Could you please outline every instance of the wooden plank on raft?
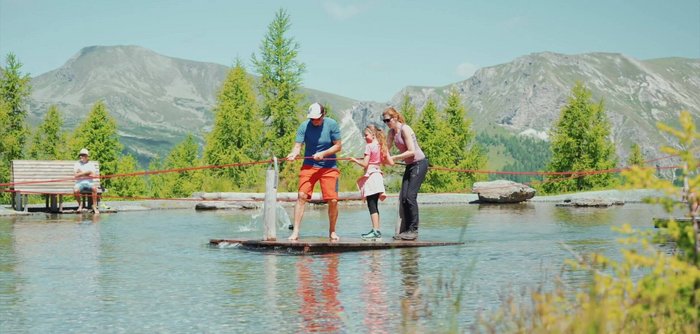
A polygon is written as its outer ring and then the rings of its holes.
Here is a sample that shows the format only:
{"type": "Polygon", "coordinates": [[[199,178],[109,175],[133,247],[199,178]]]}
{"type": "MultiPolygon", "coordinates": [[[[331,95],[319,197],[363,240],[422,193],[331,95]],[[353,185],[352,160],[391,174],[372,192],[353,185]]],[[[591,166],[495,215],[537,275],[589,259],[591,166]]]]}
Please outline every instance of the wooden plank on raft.
{"type": "Polygon", "coordinates": [[[275,241],[266,241],[258,239],[211,239],[209,244],[214,246],[237,245],[246,249],[266,251],[287,251],[307,253],[329,253],[374,250],[383,249],[406,248],[463,245],[463,242],[450,242],[428,241],[417,240],[415,241],[393,240],[391,237],[385,238],[380,241],[367,241],[357,238],[343,238],[338,241],[331,241],[325,237],[311,237],[293,241],[287,239],[275,241]]]}

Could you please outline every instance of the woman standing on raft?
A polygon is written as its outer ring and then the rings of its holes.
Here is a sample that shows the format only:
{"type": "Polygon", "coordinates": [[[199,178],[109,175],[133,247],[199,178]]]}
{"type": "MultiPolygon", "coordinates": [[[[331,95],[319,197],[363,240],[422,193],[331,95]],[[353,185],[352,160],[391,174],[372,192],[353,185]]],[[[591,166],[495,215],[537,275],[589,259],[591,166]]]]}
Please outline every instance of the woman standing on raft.
{"type": "Polygon", "coordinates": [[[417,194],[425,178],[428,168],[428,160],[419,145],[415,133],[411,127],[405,123],[404,117],[392,107],[388,107],[383,113],[383,121],[389,128],[387,145],[388,143],[389,149],[393,143],[400,153],[390,158],[394,161],[402,160],[407,164],[403,175],[399,199],[400,205],[399,212],[401,219],[400,233],[392,237],[396,240],[416,240],[418,236],[419,218],[419,212],[417,200],[417,194]]]}

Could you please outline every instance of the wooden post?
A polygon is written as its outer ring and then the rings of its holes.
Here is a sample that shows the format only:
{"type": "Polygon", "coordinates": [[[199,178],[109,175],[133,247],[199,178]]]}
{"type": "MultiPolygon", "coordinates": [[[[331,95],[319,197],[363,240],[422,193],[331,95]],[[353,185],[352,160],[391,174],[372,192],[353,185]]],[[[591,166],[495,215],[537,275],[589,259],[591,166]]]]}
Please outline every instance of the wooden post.
{"type": "Polygon", "coordinates": [[[397,220],[395,228],[395,235],[398,235],[401,231],[400,232],[403,216],[403,210],[400,196],[399,194],[398,207],[398,211],[397,220]]]}
{"type": "Polygon", "coordinates": [[[273,157],[275,168],[266,170],[266,188],[264,202],[264,228],[263,226],[264,232],[263,241],[276,241],[276,217],[277,195],[277,161],[276,157],[273,157]]]}

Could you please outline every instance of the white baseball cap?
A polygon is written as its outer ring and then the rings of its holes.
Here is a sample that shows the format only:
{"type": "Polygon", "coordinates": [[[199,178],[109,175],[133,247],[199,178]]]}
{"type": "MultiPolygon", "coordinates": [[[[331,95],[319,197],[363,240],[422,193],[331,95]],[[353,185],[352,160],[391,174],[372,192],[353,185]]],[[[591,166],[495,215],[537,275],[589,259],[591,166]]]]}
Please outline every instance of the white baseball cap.
{"type": "Polygon", "coordinates": [[[85,148],[84,148],[80,150],[79,155],[79,156],[85,154],[83,155],[88,155],[89,157],[89,151],[85,148]]]}
{"type": "Polygon", "coordinates": [[[324,109],[322,105],[318,103],[314,103],[309,106],[308,111],[307,118],[312,119],[317,119],[321,117],[323,113],[324,109]]]}

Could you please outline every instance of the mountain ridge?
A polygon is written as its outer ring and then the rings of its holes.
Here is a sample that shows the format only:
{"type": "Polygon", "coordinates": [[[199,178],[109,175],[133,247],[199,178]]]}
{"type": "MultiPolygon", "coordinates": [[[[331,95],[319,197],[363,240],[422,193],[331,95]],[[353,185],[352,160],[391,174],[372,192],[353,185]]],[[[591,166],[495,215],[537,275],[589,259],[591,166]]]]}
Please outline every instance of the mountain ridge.
{"type": "MultiPolygon", "coordinates": [[[[700,99],[693,91],[700,91],[700,59],[669,57],[642,61],[617,53],[599,52],[576,55],[567,55],[551,52],[539,52],[519,57],[510,62],[478,69],[469,79],[438,87],[404,87],[387,102],[361,101],[335,94],[304,88],[306,102],[317,101],[331,105],[340,122],[346,154],[359,153],[362,147],[361,131],[368,123],[378,123],[382,111],[389,105],[399,106],[406,93],[419,112],[430,97],[442,107],[450,90],[458,91],[477,132],[488,132],[497,129],[517,135],[545,137],[566,103],[574,82],[581,81],[591,90],[595,100],[603,99],[613,128],[612,139],[622,160],[631,142],[640,142],[646,156],[657,155],[659,145],[672,143],[671,139],[659,134],[655,127],[656,121],[674,124],[680,109],[687,109],[698,119],[700,99]]],[[[211,129],[216,94],[230,67],[223,65],[169,57],[139,46],[89,46],[80,50],[61,67],[32,78],[29,120],[31,124],[38,124],[51,103],[58,106],[66,121],[66,128],[72,129],[81,121],[96,101],[103,100],[119,125],[119,133],[128,150],[140,156],[142,161],[165,154],[189,132],[200,138],[211,129]]]]}

